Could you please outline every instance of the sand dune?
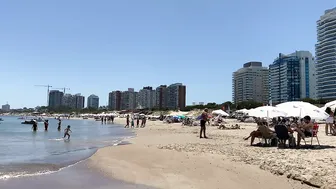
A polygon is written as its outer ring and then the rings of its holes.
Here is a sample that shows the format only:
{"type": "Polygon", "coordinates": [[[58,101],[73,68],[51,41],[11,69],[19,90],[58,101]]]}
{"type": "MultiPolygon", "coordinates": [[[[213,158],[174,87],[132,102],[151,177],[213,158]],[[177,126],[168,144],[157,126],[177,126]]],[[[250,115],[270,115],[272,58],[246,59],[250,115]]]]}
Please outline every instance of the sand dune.
{"type": "MultiPolygon", "coordinates": [[[[336,184],[335,175],[336,162],[335,155],[336,149],[332,148],[320,149],[286,149],[251,147],[242,138],[256,128],[256,124],[241,124],[244,129],[238,130],[219,130],[215,127],[207,127],[209,139],[198,139],[199,127],[183,127],[179,124],[164,124],[158,121],[148,121],[148,126],[143,129],[135,129],[138,136],[130,141],[131,145],[104,148],[98,151],[89,161],[91,166],[114,178],[134,183],[147,185],[159,188],[252,188],[311,188],[307,184],[319,186],[325,188],[335,188],[336,184]],[[301,184],[301,181],[307,183],[301,184]]],[[[336,139],[331,136],[324,136],[323,130],[319,134],[321,143],[336,146],[336,139]]],[[[117,122],[123,123],[125,119],[116,119],[117,122]]]]}

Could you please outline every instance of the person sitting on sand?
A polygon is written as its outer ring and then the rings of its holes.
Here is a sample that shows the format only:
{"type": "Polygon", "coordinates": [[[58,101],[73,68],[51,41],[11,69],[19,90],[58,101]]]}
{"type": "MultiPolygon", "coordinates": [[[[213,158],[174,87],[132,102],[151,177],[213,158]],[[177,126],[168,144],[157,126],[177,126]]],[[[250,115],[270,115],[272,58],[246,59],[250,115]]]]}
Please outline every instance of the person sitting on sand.
{"type": "Polygon", "coordinates": [[[256,131],[252,131],[248,137],[244,138],[244,140],[248,140],[250,137],[251,139],[250,145],[252,146],[255,139],[256,138],[261,138],[263,135],[261,131],[261,130],[265,130],[271,134],[272,134],[275,132],[268,128],[268,127],[266,122],[260,122],[256,123],[258,124],[258,129],[256,131]]]}
{"type": "Polygon", "coordinates": [[[70,134],[72,131],[70,129],[71,126],[69,124],[66,129],[64,131],[64,137],[63,137],[64,139],[67,135],[69,140],[70,138],[70,134]]]}
{"type": "Polygon", "coordinates": [[[299,148],[300,144],[300,141],[306,137],[312,137],[312,131],[314,126],[312,122],[311,123],[311,118],[310,116],[306,116],[303,118],[303,122],[297,126],[294,130],[298,133],[297,136],[297,145],[299,148]]]}

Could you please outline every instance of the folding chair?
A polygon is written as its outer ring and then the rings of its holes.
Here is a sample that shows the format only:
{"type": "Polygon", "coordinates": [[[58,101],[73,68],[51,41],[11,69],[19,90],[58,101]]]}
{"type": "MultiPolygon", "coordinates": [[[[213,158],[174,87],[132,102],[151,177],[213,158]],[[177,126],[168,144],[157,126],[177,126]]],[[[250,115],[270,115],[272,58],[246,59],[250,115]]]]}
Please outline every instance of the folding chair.
{"type": "MultiPolygon", "coordinates": [[[[316,123],[314,123],[313,130],[312,129],[311,143],[311,147],[312,145],[314,136],[316,138],[319,146],[320,146],[319,140],[317,135],[318,133],[319,125],[316,123]]],[[[306,146],[306,142],[304,138],[303,139],[305,143],[306,146]]]]}

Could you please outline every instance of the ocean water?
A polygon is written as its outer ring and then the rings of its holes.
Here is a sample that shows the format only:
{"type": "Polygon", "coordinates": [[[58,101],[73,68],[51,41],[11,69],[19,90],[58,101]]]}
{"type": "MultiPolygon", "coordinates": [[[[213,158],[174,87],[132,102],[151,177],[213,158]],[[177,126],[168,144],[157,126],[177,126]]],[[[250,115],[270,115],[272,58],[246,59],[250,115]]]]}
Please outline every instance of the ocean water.
{"type": "Polygon", "coordinates": [[[7,117],[3,116],[4,121],[0,121],[0,179],[5,179],[30,175],[36,175],[54,172],[85,159],[91,156],[97,149],[105,146],[116,145],[126,138],[133,136],[133,133],[118,125],[106,124],[90,120],[62,120],[62,128],[60,132],[57,129],[58,120],[54,119],[49,119],[49,127],[48,131],[44,131],[44,126],[43,122],[38,123],[38,132],[33,132],[31,128],[33,126],[20,123],[25,120],[19,120],[18,117],[7,117]],[[64,130],[67,125],[71,125],[71,137],[69,141],[62,139],[64,130]]]}

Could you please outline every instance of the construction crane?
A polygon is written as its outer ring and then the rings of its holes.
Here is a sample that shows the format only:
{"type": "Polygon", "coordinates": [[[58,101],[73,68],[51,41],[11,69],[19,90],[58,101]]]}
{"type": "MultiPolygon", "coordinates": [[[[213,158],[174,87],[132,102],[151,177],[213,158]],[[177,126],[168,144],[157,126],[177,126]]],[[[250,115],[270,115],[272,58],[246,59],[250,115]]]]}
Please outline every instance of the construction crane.
{"type": "Polygon", "coordinates": [[[70,88],[62,87],[64,88],[55,88],[53,89],[63,90],[64,93],[64,95],[66,90],[70,90],[70,88]]]}
{"type": "Polygon", "coordinates": [[[35,87],[46,87],[47,89],[47,106],[49,106],[49,95],[50,89],[52,86],[48,84],[49,85],[35,85],[35,87]]]}

